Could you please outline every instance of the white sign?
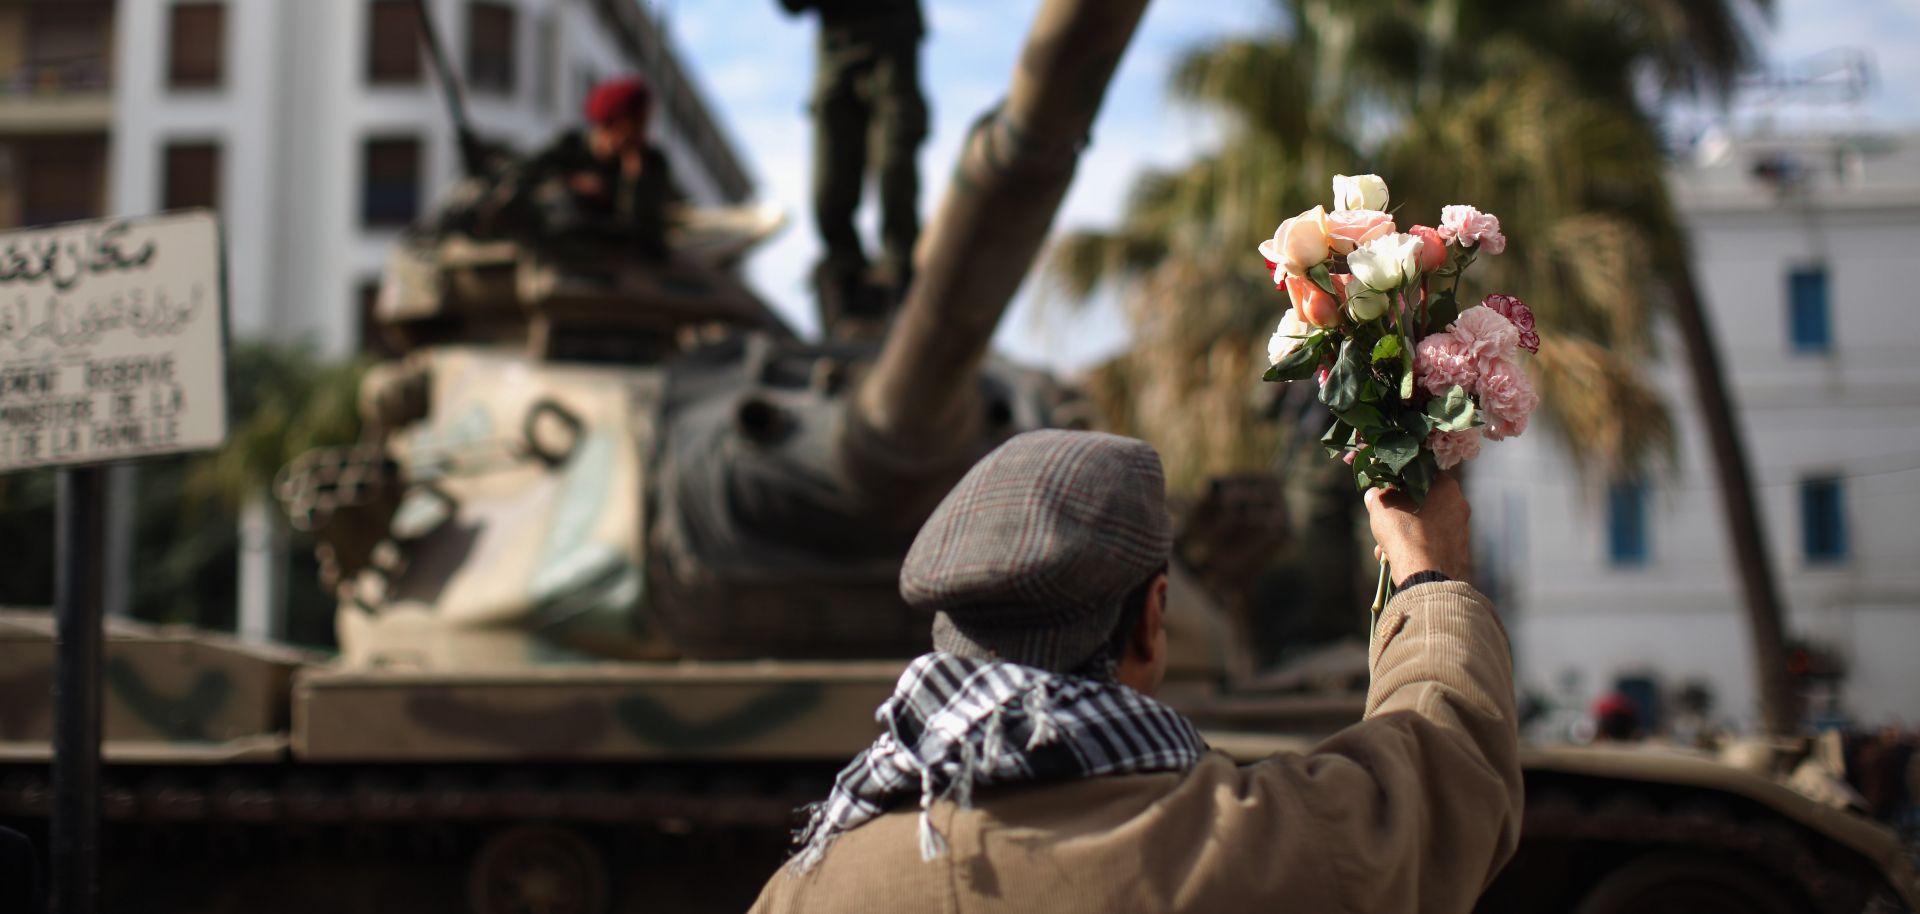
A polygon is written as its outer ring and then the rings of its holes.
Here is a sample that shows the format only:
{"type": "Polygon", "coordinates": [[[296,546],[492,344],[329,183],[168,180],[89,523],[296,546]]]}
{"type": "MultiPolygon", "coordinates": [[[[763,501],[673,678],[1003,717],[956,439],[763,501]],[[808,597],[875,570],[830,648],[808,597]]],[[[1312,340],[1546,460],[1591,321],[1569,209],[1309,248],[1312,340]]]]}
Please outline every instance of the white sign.
{"type": "Polygon", "coordinates": [[[78,464],[213,448],[222,443],[226,433],[224,261],[217,218],[209,211],[197,211],[151,218],[102,220],[0,234],[0,473],[29,467],[78,464]]]}

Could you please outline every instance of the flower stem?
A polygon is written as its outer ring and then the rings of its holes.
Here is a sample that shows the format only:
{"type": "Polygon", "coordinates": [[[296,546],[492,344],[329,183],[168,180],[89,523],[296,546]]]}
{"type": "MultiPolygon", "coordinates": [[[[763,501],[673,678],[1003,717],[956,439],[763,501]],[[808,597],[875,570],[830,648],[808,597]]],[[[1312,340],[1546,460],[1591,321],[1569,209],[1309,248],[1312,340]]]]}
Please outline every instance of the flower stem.
{"type": "Polygon", "coordinates": [[[1370,625],[1369,644],[1371,648],[1377,628],[1378,618],[1391,594],[1391,576],[1389,562],[1383,557],[1380,561],[1380,568],[1375,597],[1370,610],[1370,625]]]}

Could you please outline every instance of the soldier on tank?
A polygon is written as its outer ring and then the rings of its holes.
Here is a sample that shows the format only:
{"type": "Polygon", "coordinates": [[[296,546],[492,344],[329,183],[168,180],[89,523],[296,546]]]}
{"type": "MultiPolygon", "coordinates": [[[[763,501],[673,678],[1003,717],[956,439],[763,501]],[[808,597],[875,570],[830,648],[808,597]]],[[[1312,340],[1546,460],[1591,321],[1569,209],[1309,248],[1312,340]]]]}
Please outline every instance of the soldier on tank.
{"type": "Polygon", "coordinates": [[[925,29],[918,0],[779,0],[791,14],[814,10],[820,18],[817,68],[812,100],[814,124],[813,192],[816,222],[826,251],[815,273],[823,327],[837,335],[857,335],[859,327],[877,327],[904,295],[912,280],[912,255],[919,231],[917,149],[928,133],[928,111],[919,83],[919,44],[925,29]],[[881,255],[872,270],[854,222],[872,150],[881,211],[881,255]]]}
{"type": "Polygon", "coordinates": [[[492,227],[495,231],[521,229],[555,240],[631,244],[644,256],[655,260],[666,257],[666,209],[675,191],[668,161],[660,149],[649,142],[647,125],[653,105],[652,91],[643,79],[633,76],[603,81],[589,93],[584,106],[586,128],[566,133],[531,158],[510,168],[493,195],[496,204],[492,227]]]}

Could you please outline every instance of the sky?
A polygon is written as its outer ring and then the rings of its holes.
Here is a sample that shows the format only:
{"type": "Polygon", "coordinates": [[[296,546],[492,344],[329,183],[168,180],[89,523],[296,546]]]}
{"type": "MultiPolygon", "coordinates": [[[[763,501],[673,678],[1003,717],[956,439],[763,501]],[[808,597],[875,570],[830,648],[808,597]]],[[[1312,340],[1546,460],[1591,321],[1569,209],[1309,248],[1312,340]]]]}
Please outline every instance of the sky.
{"type": "MultiPolygon", "coordinates": [[[[805,103],[812,76],[814,20],[785,16],[776,0],[644,0],[663,18],[757,179],[761,197],[785,208],[790,224],[749,261],[749,279],[798,327],[810,335],[816,325],[805,280],[819,251],[809,201],[810,129],[805,103]]],[[[1205,115],[1168,102],[1163,88],[1170,67],[1186,49],[1226,36],[1271,30],[1281,18],[1273,4],[1259,0],[1161,0],[1151,4],[1119,68],[1054,230],[1107,227],[1117,221],[1134,179],[1144,168],[1175,166],[1219,142],[1219,132],[1205,115]]],[[[1792,103],[1770,109],[1778,120],[1913,129],[1920,123],[1920,5],[1913,0],[1776,0],[1776,16],[1768,41],[1768,57],[1779,68],[1797,68],[1839,48],[1866,51],[1874,64],[1875,80],[1867,99],[1850,107],[1818,109],[1792,103]]],[[[1041,0],[923,0],[930,22],[922,53],[922,81],[933,115],[932,132],[921,153],[923,219],[934,212],[968,124],[1003,94],[1027,26],[1041,0]]],[[[1095,363],[1127,345],[1125,325],[1110,297],[1078,308],[1056,296],[1037,296],[1030,276],[1001,326],[995,346],[1018,360],[1069,372],[1095,363]]],[[[870,204],[861,213],[866,237],[877,240],[870,204]]],[[[1749,123],[1764,112],[1749,106],[1736,114],[1749,123]]]]}

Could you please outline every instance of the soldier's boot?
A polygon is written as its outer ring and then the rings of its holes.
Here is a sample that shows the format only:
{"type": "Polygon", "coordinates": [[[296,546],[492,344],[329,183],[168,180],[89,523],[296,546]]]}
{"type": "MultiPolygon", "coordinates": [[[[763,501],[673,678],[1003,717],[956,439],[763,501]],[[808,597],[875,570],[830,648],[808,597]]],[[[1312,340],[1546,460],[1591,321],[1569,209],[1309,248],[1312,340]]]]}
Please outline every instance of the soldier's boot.
{"type": "Polygon", "coordinates": [[[825,337],[842,340],[874,340],[883,335],[891,310],[890,299],[870,281],[868,269],[863,265],[840,262],[828,258],[822,260],[814,269],[813,280],[819,306],[821,329],[825,337]]]}

